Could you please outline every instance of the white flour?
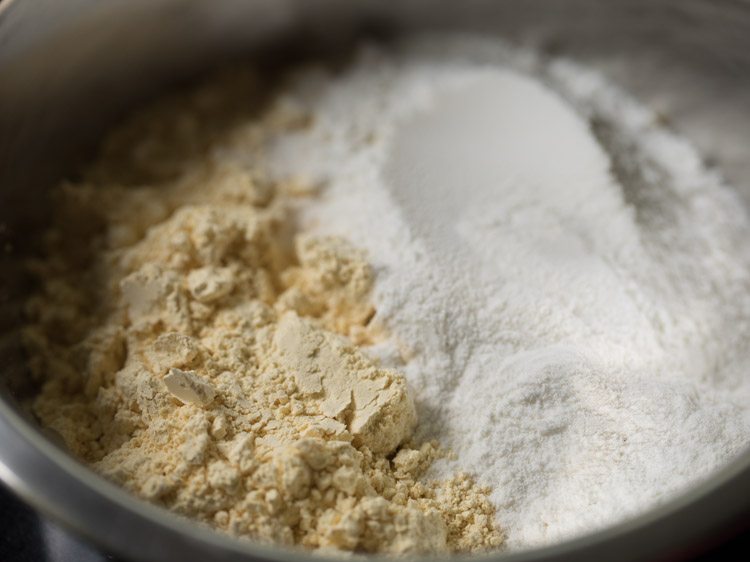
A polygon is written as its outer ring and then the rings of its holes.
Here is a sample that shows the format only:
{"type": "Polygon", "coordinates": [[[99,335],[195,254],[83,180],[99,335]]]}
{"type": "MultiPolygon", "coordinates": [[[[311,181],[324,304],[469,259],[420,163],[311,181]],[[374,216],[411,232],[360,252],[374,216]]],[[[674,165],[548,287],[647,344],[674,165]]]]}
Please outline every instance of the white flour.
{"type": "Polygon", "coordinates": [[[280,174],[293,162],[299,174],[326,181],[321,203],[302,213],[301,221],[323,232],[342,235],[367,251],[377,273],[375,296],[378,317],[394,337],[371,352],[403,369],[415,391],[424,436],[437,436],[458,454],[457,465],[495,488],[492,497],[511,548],[545,544],[611,523],[661,501],[727,462],[750,443],[750,354],[745,348],[750,329],[750,255],[745,248],[750,229],[738,201],[686,143],[660,127],[655,116],[591,72],[566,62],[546,62],[489,40],[442,38],[409,42],[389,53],[369,48],[341,75],[310,71],[294,80],[288,102],[309,109],[315,117],[312,128],[278,139],[271,152],[280,174]]]}

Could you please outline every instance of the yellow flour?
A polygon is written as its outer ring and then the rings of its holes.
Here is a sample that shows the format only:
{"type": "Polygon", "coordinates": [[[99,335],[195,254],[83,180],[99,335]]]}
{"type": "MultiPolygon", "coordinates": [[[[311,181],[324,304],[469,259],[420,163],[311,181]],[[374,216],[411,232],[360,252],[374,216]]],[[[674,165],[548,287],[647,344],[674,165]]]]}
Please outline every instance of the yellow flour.
{"type": "Polygon", "coordinates": [[[78,184],[61,186],[55,225],[48,234],[46,256],[32,265],[42,287],[27,305],[31,320],[26,332],[33,372],[45,382],[32,408],[43,424],[60,435],[69,449],[101,474],[143,498],[232,535],[288,545],[357,552],[426,553],[485,550],[502,542],[486,492],[464,474],[443,482],[423,481],[422,475],[439,452],[435,444],[407,445],[416,422],[415,408],[402,375],[380,367],[356,346],[378,339],[370,321],[375,312],[368,300],[374,278],[363,253],[337,238],[312,238],[294,230],[293,210],[310,190],[300,181],[273,183],[263,178],[263,144],[271,133],[305,125],[307,118],[277,104],[260,116],[252,115],[264,94],[251,75],[235,73],[146,111],[108,138],[101,157],[78,184]]]}

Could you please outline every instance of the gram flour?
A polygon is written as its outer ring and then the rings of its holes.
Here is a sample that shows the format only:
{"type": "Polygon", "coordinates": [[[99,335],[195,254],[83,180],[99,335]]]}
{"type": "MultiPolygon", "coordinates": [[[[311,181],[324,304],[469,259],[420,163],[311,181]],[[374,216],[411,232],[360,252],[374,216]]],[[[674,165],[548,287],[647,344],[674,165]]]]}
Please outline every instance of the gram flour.
{"type": "Polygon", "coordinates": [[[362,353],[359,346],[381,340],[385,335],[371,323],[374,313],[370,298],[374,276],[364,253],[340,238],[309,236],[295,227],[294,207],[314,190],[300,181],[270,179],[263,174],[263,151],[270,135],[308,127],[308,116],[277,104],[259,115],[266,92],[250,73],[238,71],[146,110],[112,134],[81,182],[63,185],[57,192],[56,223],[46,235],[46,255],[29,265],[40,281],[40,290],[28,302],[29,325],[25,332],[32,370],[43,384],[32,411],[77,457],[110,480],[145,499],[218,530],[242,538],[315,550],[406,554],[480,551],[500,546],[502,538],[487,491],[462,472],[437,481],[421,477],[434,459],[447,454],[431,442],[419,444],[410,439],[418,418],[404,377],[362,353]]]}

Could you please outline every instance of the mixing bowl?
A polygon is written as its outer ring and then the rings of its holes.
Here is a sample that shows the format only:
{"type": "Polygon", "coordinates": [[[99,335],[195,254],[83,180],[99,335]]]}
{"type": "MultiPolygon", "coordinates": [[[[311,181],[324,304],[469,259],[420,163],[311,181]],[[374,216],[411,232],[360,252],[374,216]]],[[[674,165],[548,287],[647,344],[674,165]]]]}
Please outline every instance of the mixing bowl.
{"type": "MultiPolygon", "coordinates": [[[[133,498],[80,465],[44,435],[18,404],[34,389],[26,375],[16,333],[27,280],[19,266],[20,258],[31,249],[45,217],[44,191],[59,178],[73,173],[104,129],[137,102],[188,79],[221,62],[248,56],[266,65],[298,57],[344,55],[362,35],[390,36],[418,29],[468,30],[497,35],[550,52],[569,55],[597,68],[661,113],[671,126],[690,139],[741,192],[744,201],[750,201],[750,2],[742,0],[628,0],[603,2],[595,0],[467,0],[452,2],[405,0],[397,2],[336,0],[107,0],[0,0],[0,311],[0,479],[35,508],[108,551],[132,560],[310,560],[309,556],[219,536],[133,498]]],[[[485,556],[494,560],[629,560],[680,558],[750,513],[750,450],[733,463],[679,497],[630,521],[549,548],[485,556]]]]}

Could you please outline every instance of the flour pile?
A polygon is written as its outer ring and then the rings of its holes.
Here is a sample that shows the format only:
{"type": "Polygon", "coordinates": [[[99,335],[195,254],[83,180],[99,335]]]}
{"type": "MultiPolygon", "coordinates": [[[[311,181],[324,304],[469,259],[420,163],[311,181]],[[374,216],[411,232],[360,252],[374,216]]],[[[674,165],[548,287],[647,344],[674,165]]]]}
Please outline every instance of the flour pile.
{"type": "Polygon", "coordinates": [[[32,372],[44,384],[30,407],[42,424],[82,461],[136,495],[220,531],[242,538],[321,551],[417,554],[480,551],[498,547],[503,539],[485,490],[462,472],[441,480],[422,478],[433,460],[446,454],[435,444],[409,441],[418,420],[403,374],[379,366],[358,347],[382,337],[370,322],[374,312],[369,299],[374,278],[364,253],[339,238],[310,236],[294,227],[293,207],[312,190],[292,180],[269,181],[263,172],[264,147],[270,136],[306,127],[305,115],[278,106],[262,112],[269,89],[250,72],[233,72],[188,93],[159,102],[110,135],[99,158],[77,183],[60,186],[54,224],[46,234],[46,255],[28,264],[39,280],[39,290],[27,303],[29,324],[24,331],[32,372]]]}
{"type": "Polygon", "coordinates": [[[311,127],[277,137],[270,145],[271,168],[279,174],[294,172],[324,186],[319,201],[301,209],[301,224],[319,234],[335,234],[366,250],[375,274],[375,325],[386,326],[392,337],[369,348],[370,354],[403,371],[415,391],[422,437],[438,437],[458,455],[455,464],[443,462],[441,476],[458,466],[488,485],[510,548],[546,544],[615,522],[666,499],[735,457],[750,441],[750,354],[746,345],[750,330],[750,227],[737,199],[685,142],[663,128],[656,116],[589,71],[564,61],[550,62],[486,39],[416,39],[388,50],[364,48],[355,63],[338,75],[317,68],[295,76],[283,103],[311,114],[311,127]]]}
{"type": "Polygon", "coordinates": [[[663,501],[731,460],[750,443],[750,224],[737,198],[685,142],[660,126],[658,117],[588,70],[479,38],[437,37],[363,49],[341,72],[310,65],[290,75],[281,92],[271,92],[250,74],[236,73],[149,109],[110,137],[100,158],[76,184],[63,186],[45,257],[31,264],[41,283],[28,305],[30,323],[25,332],[32,370],[44,383],[32,410],[77,456],[102,474],[144,498],[231,535],[315,549],[400,554],[476,551],[547,544],[613,523],[663,501]]]}

